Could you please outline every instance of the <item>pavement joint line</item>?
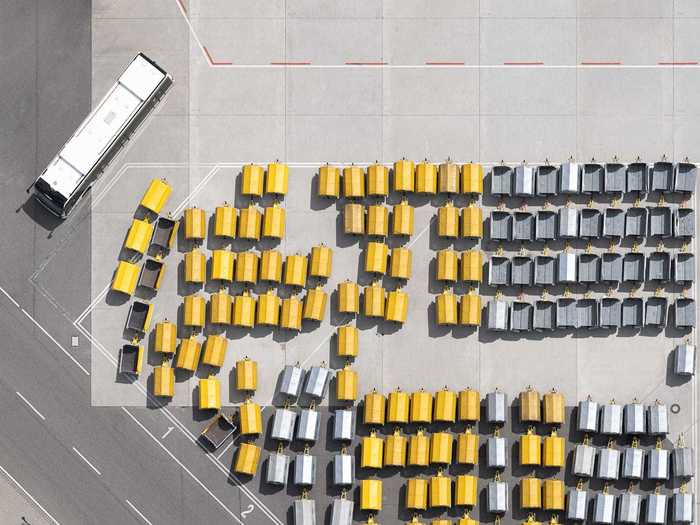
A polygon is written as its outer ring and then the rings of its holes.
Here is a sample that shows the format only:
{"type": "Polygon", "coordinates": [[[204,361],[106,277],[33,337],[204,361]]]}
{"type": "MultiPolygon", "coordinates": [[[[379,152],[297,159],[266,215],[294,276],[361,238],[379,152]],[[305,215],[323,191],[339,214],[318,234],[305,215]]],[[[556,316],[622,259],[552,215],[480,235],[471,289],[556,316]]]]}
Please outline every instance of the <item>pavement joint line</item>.
{"type": "Polygon", "coordinates": [[[16,391],[16,395],[34,411],[41,419],[45,421],[46,420],[45,416],[38,411],[34,406],[33,404],[29,402],[27,398],[24,396],[18,391],[16,391]]]}
{"type": "Polygon", "coordinates": [[[143,521],[149,525],[153,525],[151,521],[147,519],[145,515],[140,511],[127,499],[125,500],[127,504],[143,521]]]}
{"type": "Polygon", "coordinates": [[[124,412],[150,437],[151,437],[156,444],[164,451],[202,488],[233,518],[241,525],[243,525],[243,523],[215,494],[195,475],[171,452],[128,410],[124,407],[121,407],[124,412]]]}
{"type": "Polygon", "coordinates": [[[102,476],[102,473],[84,456],[74,445],[72,448],[75,453],[89,466],[90,466],[92,470],[98,474],[100,476],[102,476]]]}
{"type": "Polygon", "coordinates": [[[52,523],[56,525],[61,525],[39,502],[18,482],[1,464],[0,466],[0,470],[21,490],[41,511],[50,519],[52,523]]]}

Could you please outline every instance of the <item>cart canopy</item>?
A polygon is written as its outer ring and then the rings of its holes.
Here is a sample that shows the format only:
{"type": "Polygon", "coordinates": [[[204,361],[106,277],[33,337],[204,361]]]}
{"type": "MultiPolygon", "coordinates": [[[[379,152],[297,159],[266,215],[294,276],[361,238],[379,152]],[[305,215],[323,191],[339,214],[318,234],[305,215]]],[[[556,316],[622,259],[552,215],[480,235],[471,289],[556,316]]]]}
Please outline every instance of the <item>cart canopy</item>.
{"type": "Polygon", "coordinates": [[[262,236],[269,238],[283,239],[285,234],[285,227],[286,211],[276,202],[273,206],[264,208],[262,228],[262,236]]]}
{"type": "Polygon", "coordinates": [[[407,509],[412,510],[427,510],[428,490],[428,480],[423,478],[412,478],[407,480],[406,493],[406,500],[405,504],[407,509]]]}
{"type": "Polygon", "coordinates": [[[253,444],[243,442],[239,447],[234,466],[234,473],[241,474],[252,476],[256,473],[261,453],[261,449],[253,444]]]}
{"type": "Polygon", "coordinates": [[[237,326],[250,328],[254,327],[256,311],[256,300],[245,290],[242,295],[236,296],[234,300],[232,320],[232,325],[237,326]]]}
{"type": "Polygon", "coordinates": [[[373,511],[377,512],[381,510],[382,506],[382,481],[375,479],[365,479],[360,482],[360,508],[364,511],[373,511]]]}
{"type": "Polygon", "coordinates": [[[457,463],[463,465],[475,465],[478,463],[479,445],[479,435],[472,433],[469,427],[466,431],[458,435],[457,452],[457,463]]]}
{"type": "Polygon", "coordinates": [[[208,378],[203,378],[199,379],[199,406],[200,410],[206,410],[210,409],[219,410],[221,406],[220,381],[216,378],[211,376],[208,378]]]}
{"type": "Polygon", "coordinates": [[[206,258],[203,252],[196,248],[184,254],[184,270],[185,282],[192,283],[204,283],[206,279],[206,258]]]}
{"type": "Polygon", "coordinates": [[[493,166],[491,173],[491,194],[498,196],[510,196],[512,191],[513,169],[507,166],[500,165],[502,166],[493,166]]]}
{"type": "Polygon", "coordinates": [[[364,288],[363,293],[364,315],[368,317],[384,317],[385,313],[386,293],[383,287],[377,282],[376,282],[371,285],[364,288]]]}
{"type": "Polygon", "coordinates": [[[431,423],[432,421],[433,398],[431,393],[430,393],[422,389],[421,390],[413,392],[411,396],[410,413],[410,423],[431,423]]]}
{"type": "Polygon", "coordinates": [[[336,398],[340,401],[353,401],[357,400],[357,387],[358,379],[357,372],[353,371],[348,365],[344,369],[340,370],[336,373],[336,398]]]}
{"type": "Polygon", "coordinates": [[[460,301],[459,306],[460,310],[459,315],[459,324],[467,326],[479,326],[481,323],[481,314],[482,308],[481,301],[481,297],[475,294],[470,293],[460,297],[460,301]]]}
{"type": "Polygon", "coordinates": [[[200,208],[192,207],[184,210],[184,222],[185,226],[184,233],[185,240],[202,240],[206,237],[207,225],[206,214],[204,210],[200,208]]]}
{"type": "Polygon", "coordinates": [[[133,219],[126,238],[124,245],[125,248],[140,254],[144,254],[148,248],[153,234],[153,225],[146,220],[137,219],[133,219]]]}
{"type": "Polygon", "coordinates": [[[385,320],[400,323],[404,323],[406,320],[408,308],[408,294],[400,290],[395,290],[388,293],[385,312],[385,320]]]}
{"type": "MultiPolygon", "coordinates": [[[[231,282],[233,279],[234,262],[236,255],[235,253],[227,249],[221,250],[214,250],[212,254],[211,273],[211,279],[231,282]]],[[[256,261],[257,264],[257,255],[255,255],[256,261]]]]}
{"type": "Polygon", "coordinates": [[[579,211],[575,208],[567,206],[558,209],[558,234],[559,238],[576,238],[579,234],[579,211]]]}
{"type": "Polygon", "coordinates": [[[236,237],[237,218],[237,209],[227,204],[217,207],[216,206],[214,224],[214,236],[223,237],[232,239],[236,237]]]}
{"type": "Polygon", "coordinates": [[[253,240],[258,241],[260,238],[261,222],[262,220],[260,211],[251,203],[248,207],[240,211],[238,237],[242,239],[253,240]]]}
{"type": "Polygon", "coordinates": [[[438,325],[456,325],[458,320],[458,308],[457,297],[449,290],[445,290],[442,294],[438,295],[435,300],[436,306],[436,321],[438,325]]]}
{"type": "Polygon", "coordinates": [[[402,159],[394,163],[393,178],[393,190],[396,192],[414,192],[414,183],[415,169],[414,162],[406,159],[402,159]]]}
{"type": "Polygon", "coordinates": [[[344,206],[343,218],[344,230],[345,235],[363,235],[365,232],[365,216],[364,205],[357,203],[349,203],[344,206]]]}
{"type": "Polygon", "coordinates": [[[154,395],[158,397],[173,397],[174,393],[174,389],[175,377],[174,370],[167,362],[162,365],[154,367],[153,377],[154,395]]]}
{"type": "Polygon", "coordinates": [[[437,216],[438,228],[438,236],[444,238],[457,238],[459,234],[459,209],[453,206],[452,202],[448,201],[444,206],[438,208],[437,216]]]}
{"type": "Polygon", "coordinates": [[[405,200],[394,206],[392,210],[392,235],[400,235],[409,236],[414,233],[414,208],[411,206],[405,200]]]}
{"type": "Polygon", "coordinates": [[[243,167],[242,174],[241,194],[248,196],[255,196],[259,197],[263,195],[264,168],[261,166],[249,164],[243,167]]]}
{"type": "Polygon", "coordinates": [[[359,313],[359,286],[354,282],[347,280],[338,284],[338,311],[342,313],[359,313]]]}
{"type": "Polygon", "coordinates": [[[214,367],[222,367],[224,363],[228,341],[223,335],[210,334],[207,338],[205,343],[204,352],[202,359],[202,363],[214,367]]]}
{"type": "Polygon", "coordinates": [[[616,163],[606,163],[605,168],[604,191],[607,193],[624,193],[626,189],[626,166],[623,164],[614,162],[616,163]]]}
{"type": "Polygon", "coordinates": [[[394,278],[407,280],[411,277],[412,269],[412,254],[409,248],[401,247],[396,247],[391,249],[390,258],[389,273],[390,277],[394,278]]]}
{"type": "Polygon", "coordinates": [[[487,326],[489,330],[500,331],[504,331],[508,330],[509,324],[509,306],[506,301],[498,299],[489,301],[487,311],[487,326]]]}
{"type": "Polygon", "coordinates": [[[566,162],[561,164],[559,171],[559,192],[563,194],[573,194],[580,193],[581,173],[581,167],[579,164],[572,162],[566,162]]]}
{"type": "Polygon", "coordinates": [[[304,287],[306,283],[308,264],[308,260],[306,256],[298,254],[294,255],[290,255],[286,257],[284,275],[284,284],[288,286],[293,286],[304,287]]]}
{"type": "Polygon", "coordinates": [[[548,165],[541,165],[536,168],[536,191],[539,196],[546,196],[555,195],[557,192],[557,185],[558,171],[556,166],[548,165]]]}
{"type": "Polygon", "coordinates": [[[280,382],[280,392],[281,394],[295,398],[299,396],[304,376],[304,370],[298,365],[286,365],[283,370],[280,382]]]}
{"type": "Polygon", "coordinates": [[[265,250],[261,253],[258,278],[262,281],[268,281],[277,283],[281,282],[283,260],[282,255],[278,250],[265,250]]]}
{"type": "Polygon", "coordinates": [[[604,169],[603,165],[595,163],[585,163],[582,169],[581,184],[582,192],[588,194],[603,192],[605,175],[604,169]]]}
{"type": "Polygon", "coordinates": [[[356,327],[349,325],[337,327],[336,337],[337,351],[338,357],[355,357],[358,355],[359,337],[359,331],[356,327]]]}
{"type": "Polygon", "coordinates": [[[257,387],[257,362],[245,357],[245,358],[236,362],[236,389],[242,391],[255,391],[257,387]]]}
{"type": "MultiPolygon", "coordinates": [[[[438,174],[436,166],[433,163],[423,162],[416,165],[415,178],[415,189],[416,193],[427,194],[436,194],[438,186],[438,174]]],[[[442,186],[443,181],[441,176],[440,182],[442,186]]]]}
{"type": "Polygon", "coordinates": [[[542,482],[539,478],[530,477],[522,479],[520,489],[520,506],[524,509],[540,509],[542,505],[541,497],[542,495],[542,482]]]}
{"type": "Polygon", "coordinates": [[[205,324],[206,304],[205,298],[199,295],[189,295],[184,298],[184,305],[183,324],[186,326],[198,328],[203,328],[205,324]]]}
{"type": "Polygon", "coordinates": [[[119,261],[111,286],[111,290],[122,293],[129,296],[133,294],[136,288],[137,282],[139,275],[139,265],[125,261],[119,261]]]}
{"type": "Polygon", "coordinates": [[[530,196],[534,195],[535,189],[535,167],[523,165],[517,165],[514,172],[513,194],[516,196],[530,196]]]}
{"type": "Polygon", "coordinates": [[[318,197],[325,197],[338,199],[340,195],[340,171],[338,167],[332,166],[327,164],[319,168],[318,189],[318,197]]]}
{"type": "Polygon", "coordinates": [[[365,196],[365,176],[362,168],[357,166],[351,166],[343,168],[343,185],[344,189],[343,193],[345,198],[361,198],[365,196]]]}
{"type": "Polygon", "coordinates": [[[386,400],[384,396],[375,391],[365,395],[364,400],[363,421],[365,425],[375,425],[379,426],[384,425],[385,419],[386,400]]]}
{"type": "Polygon", "coordinates": [[[365,272],[370,273],[385,274],[387,269],[388,247],[385,243],[379,242],[369,242],[365,251],[365,266],[364,268],[365,272]]]}
{"type": "Polygon", "coordinates": [[[697,167],[695,164],[684,162],[680,162],[675,166],[674,189],[675,191],[680,192],[691,193],[695,191],[695,186],[697,175],[697,167]]]}
{"type": "Polygon", "coordinates": [[[457,506],[468,506],[472,507],[476,505],[477,501],[477,478],[472,475],[462,474],[464,475],[458,475],[455,480],[455,499],[454,504],[457,506]]]}
{"type": "Polygon", "coordinates": [[[287,193],[288,185],[288,165],[276,162],[268,164],[267,171],[267,176],[265,182],[265,192],[268,193],[280,195],[284,195],[287,193]]]}
{"type": "Polygon", "coordinates": [[[470,163],[467,164],[463,164],[461,168],[461,189],[462,193],[473,194],[481,194],[483,191],[483,180],[484,176],[482,164],[470,163]]]}
{"type": "Polygon", "coordinates": [[[388,208],[380,204],[368,205],[367,212],[367,235],[386,237],[388,235],[389,221],[389,213],[388,208]]]}
{"type": "Polygon", "coordinates": [[[461,221],[462,237],[467,238],[479,239],[483,237],[483,211],[481,207],[471,204],[461,210],[461,221]]]}
{"type": "Polygon", "coordinates": [[[386,419],[388,423],[401,424],[405,424],[409,422],[410,395],[407,393],[397,389],[389,393],[387,403],[387,412],[386,419]]]}
{"type": "Polygon", "coordinates": [[[418,430],[416,434],[410,436],[409,444],[408,461],[408,466],[417,466],[424,467],[429,465],[429,446],[430,442],[428,437],[424,435],[423,430],[418,430]]]}
{"type": "MultiPolygon", "coordinates": [[[[438,189],[440,193],[452,193],[454,194],[459,193],[459,184],[460,180],[457,165],[453,163],[447,162],[439,165],[438,180],[438,189]]],[[[418,175],[418,167],[416,173],[416,178],[418,175]]],[[[420,168],[420,164],[417,166],[420,168]]]]}
{"type": "Polygon", "coordinates": [[[404,467],[406,463],[406,457],[408,442],[405,436],[401,435],[400,431],[396,429],[393,434],[387,437],[384,449],[384,467],[404,467]]]}
{"type": "Polygon", "coordinates": [[[303,319],[321,322],[325,316],[327,300],[327,293],[319,286],[314,289],[308,291],[305,297],[304,302],[302,316],[303,319]]]}
{"type": "Polygon", "coordinates": [[[532,241],[535,237],[535,218],[532,213],[520,211],[518,211],[513,214],[513,240],[526,241],[532,241]]]}

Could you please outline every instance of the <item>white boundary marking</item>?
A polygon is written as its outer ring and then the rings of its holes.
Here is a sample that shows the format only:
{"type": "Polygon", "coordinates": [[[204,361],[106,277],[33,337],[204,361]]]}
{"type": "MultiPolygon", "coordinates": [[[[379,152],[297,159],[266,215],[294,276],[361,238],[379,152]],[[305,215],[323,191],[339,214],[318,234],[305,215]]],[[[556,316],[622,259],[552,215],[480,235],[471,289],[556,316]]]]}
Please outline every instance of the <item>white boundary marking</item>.
{"type": "Polygon", "coordinates": [[[146,518],[144,514],[137,509],[127,498],[126,500],[125,500],[127,504],[143,521],[149,525],[153,525],[151,521],[146,518]]]}
{"type": "Polygon", "coordinates": [[[16,395],[34,411],[41,419],[45,421],[46,419],[28,400],[25,396],[24,396],[18,391],[16,391],[16,395]]]}
{"type": "Polygon", "coordinates": [[[39,503],[19,482],[0,464],[0,470],[21,490],[52,522],[56,525],[60,525],[60,523],[39,503]]]}
{"type": "Polygon", "coordinates": [[[75,453],[89,466],[100,476],[102,476],[102,473],[84,456],[74,445],[72,448],[75,453]]]}
{"type": "Polygon", "coordinates": [[[223,455],[233,446],[234,442],[233,438],[231,441],[223,450],[218,456],[217,454],[217,460],[220,460],[223,455]]]}

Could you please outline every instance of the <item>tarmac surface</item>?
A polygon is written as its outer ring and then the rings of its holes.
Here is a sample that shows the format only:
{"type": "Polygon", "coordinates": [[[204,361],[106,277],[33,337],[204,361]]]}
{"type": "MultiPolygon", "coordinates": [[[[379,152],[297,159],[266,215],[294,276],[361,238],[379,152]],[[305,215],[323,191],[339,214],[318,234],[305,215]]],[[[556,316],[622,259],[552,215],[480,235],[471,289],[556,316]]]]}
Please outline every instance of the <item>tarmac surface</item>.
{"type": "MultiPolygon", "coordinates": [[[[279,248],[283,253],[304,252],[323,240],[337,250],[329,293],[346,277],[368,284],[361,268],[363,243],[338,236],[339,209],[312,198],[316,168],[324,162],[392,162],[399,158],[492,162],[560,162],[569,157],[632,160],[699,158],[696,140],[700,109],[694,101],[700,81],[696,67],[667,67],[663,64],[697,60],[699,12],[693,2],[546,3],[448,2],[436,9],[423,2],[357,2],[319,6],[300,0],[253,3],[105,0],[8,2],[0,10],[1,75],[0,80],[0,198],[5,211],[0,230],[4,244],[0,256],[0,331],[7,350],[0,377],[0,402],[7,422],[0,433],[0,464],[5,480],[18,494],[2,518],[9,523],[39,515],[48,523],[290,523],[289,510],[297,489],[273,491],[257,477],[240,482],[229,474],[236,446],[209,453],[195,439],[208,416],[191,407],[195,384],[189,377],[179,381],[176,398],[166,407],[148,406],[139,386],[117,382],[111,359],[123,342],[121,330],[128,305],[95,300],[108,283],[137,200],[150,177],[165,175],[175,186],[174,205],[188,197],[211,212],[223,198],[243,206],[235,181],[242,163],[282,160],[290,164],[290,192],[285,201],[288,235],[279,248]],[[132,56],[144,51],[172,73],[176,84],[164,104],[114,163],[83,205],[64,224],[52,220],[23,193],[132,56]]],[[[383,325],[362,325],[359,359],[360,391],[474,386],[485,393],[498,385],[512,396],[530,383],[541,391],[557,386],[571,404],[591,393],[599,401],[663,400],[682,409],[671,421],[672,435],[695,435],[697,396],[694,381],[681,383],[667,373],[670,350],[684,335],[671,331],[611,337],[598,332],[535,339],[441,330],[431,322],[433,297],[442,290],[433,278],[435,250],[443,247],[430,223],[441,200],[417,203],[413,277],[406,288],[412,300],[407,326],[389,333],[383,325]]],[[[233,351],[219,375],[227,380],[233,358],[248,354],[261,362],[261,387],[255,398],[261,405],[274,401],[276,378],[285,362],[342,364],[333,356],[332,329],[346,320],[335,315],[332,295],[326,322],[293,338],[281,333],[231,334],[233,351]]],[[[338,491],[329,486],[323,471],[338,447],[324,436],[311,450],[320,456],[314,497],[322,517],[338,491]]],[[[408,521],[400,490],[411,469],[385,479],[382,524],[408,521]]],[[[176,317],[182,291],[174,278],[155,299],[159,314],[176,317]]],[[[166,261],[173,277],[186,246],[180,243],[166,261]]],[[[224,401],[233,405],[241,399],[226,385],[224,401]]],[[[516,498],[518,471],[505,474],[516,498]]],[[[505,522],[527,517],[514,505],[505,522]]],[[[264,458],[276,447],[260,437],[264,458]]],[[[493,475],[478,467],[482,485],[493,475]]],[[[492,521],[480,506],[473,515],[492,521]]],[[[510,440],[524,429],[505,429],[510,440]]],[[[358,524],[368,516],[356,511],[358,524]]],[[[357,469],[358,479],[372,475],[357,469]]],[[[323,430],[329,418],[324,406],[323,430]]]]}

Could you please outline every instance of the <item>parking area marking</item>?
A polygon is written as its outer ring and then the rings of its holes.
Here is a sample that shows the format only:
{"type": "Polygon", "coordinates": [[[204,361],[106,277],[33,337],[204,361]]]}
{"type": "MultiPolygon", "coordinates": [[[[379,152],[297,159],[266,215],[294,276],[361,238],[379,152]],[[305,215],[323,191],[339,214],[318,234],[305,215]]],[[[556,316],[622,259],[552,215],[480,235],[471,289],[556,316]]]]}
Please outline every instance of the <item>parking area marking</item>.
{"type": "Polygon", "coordinates": [[[89,466],[90,466],[92,470],[100,476],[102,476],[102,473],[84,456],[74,445],[72,448],[75,453],[89,466]]]}
{"type": "Polygon", "coordinates": [[[231,440],[231,441],[222,451],[218,456],[217,454],[217,459],[220,460],[221,458],[229,449],[234,444],[234,440],[231,440]]]}
{"type": "Polygon", "coordinates": [[[60,525],[60,523],[39,503],[19,482],[0,464],[0,470],[33,502],[46,516],[52,523],[56,525],[60,525]]]}
{"type": "Polygon", "coordinates": [[[172,431],[175,428],[171,426],[170,426],[166,432],[165,432],[161,438],[161,439],[165,439],[172,431]]]}
{"type": "Polygon", "coordinates": [[[144,514],[140,511],[127,499],[125,500],[127,504],[143,521],[149,525],[153,525],[151,521],[146,518],[144,514]]]}
{"type": "Polygon", "coordinates": [[[46,419],[28,400],[25,396],[23,396],[20,392],[16,391],[16,395],[23,401],[27,404],[32,411],[43,420],[45,421],[46,419]]]}

